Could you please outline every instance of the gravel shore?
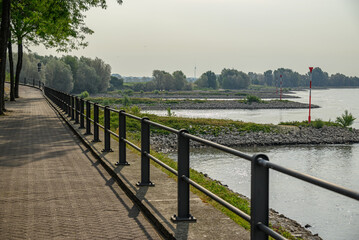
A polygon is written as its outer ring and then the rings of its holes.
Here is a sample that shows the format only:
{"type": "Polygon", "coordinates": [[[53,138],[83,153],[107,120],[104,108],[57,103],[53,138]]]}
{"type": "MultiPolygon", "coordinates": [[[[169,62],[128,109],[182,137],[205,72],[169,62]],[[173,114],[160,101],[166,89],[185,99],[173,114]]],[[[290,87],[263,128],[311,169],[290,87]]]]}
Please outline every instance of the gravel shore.
{"type": "MultiPolygon", "coordinates": [[[[252,132],[244,133],[223,129],[217,136],[209,135],[197,135],[200,137],[229,147],[248,146],[260,146],[283,145],[296,145],[300,144],[304,145],[315,144],[342,144],[359,143],[359,130],[355,129],[350,130],[346,128],[330,126],[325,126],[321,128],[286,126],[279,126],[279,131],[267,133],[261,132],[252,132]]],[[[176,135],[151,135],[151,141],[155,149],[164,152],[168,152],[176,149],[176,135]]],[[[191,141],[191,147],[198,148],[206,147],[204,145],[193,141],[191,141]]]]}
{"type": "MultiPolygon", "coordinates": [[[[180,101],[174,104],[172,103],[167,103],[165,99],[159,103],[154,105],[142,104],[136,104],[143,110],[165,110],[169,108],[172,110],[179,109],[214,109],[302,109],[308,108],[310,104],[298,103],[300,102],[274,100],[270,101],[266,101],[262,103],[252,102],[254,103],[246,103],[236,100],[215,100],[199,101],[201,102],[195,101],[180,101]]],[[[319,106],[311,104],[311,108],[319,108],[319,106]]]]}

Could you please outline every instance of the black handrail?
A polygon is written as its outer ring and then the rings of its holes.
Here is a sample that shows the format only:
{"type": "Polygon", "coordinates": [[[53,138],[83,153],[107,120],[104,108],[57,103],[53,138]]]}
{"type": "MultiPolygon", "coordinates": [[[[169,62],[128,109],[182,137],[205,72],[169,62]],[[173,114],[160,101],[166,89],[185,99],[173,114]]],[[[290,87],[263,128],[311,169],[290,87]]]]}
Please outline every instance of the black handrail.
{"type": "Polygon", "coordinates": [[[74,120],[78,123],[78,114],[81,113],[81,117],[86,118],[86,128],[90,129],[92,123],[94,127],[94,137],[93,141],[100,141],[98,131],[98,127],[103,128],[105,133],[104,142],[104,150],[111,150],[110,145],[110,134],[118,138],[119,140],[120,151],[118,164],[129,165],[126,160],[126,143],[141,153],[141,181],[137,183],[140,186],[155,186],[150,180],[149,169],[149,160],[152,160],[178,177],[178,214],[170,218],[174,221],[195,221],[196,219],[190,214],[189,209],[190,202],[189,195],[189,185],[191,185],[221,204],[225,207],[252,224],[251,225],[251,239],[266,239],[270,236],[276,239],[286,239],[270,228],[268,219],[269,211],[269,169],[271,169],[307,182],[320,187],[327,189],[359,201],[359,192],[354,191],[328,182],[321,179],[286,168],[274,163],[270,162],[268,157],[263,154],[259,154],[251,156],[234,149],[199,137],[188,133],[185,129],[179,130],[151,121],[147,118],[143,118],[127,113],[123,110],[117,110],[106,106],[102,106],[86,100],[86,114],[82,106],[77,102],[85,102],[77,97],[45,87],[44,88],[45,95],[57,105],[74,120]],[[250,216],[198,184],[192,180],[189,175],[189,144],[190,140],[198,142],[244,159],[251,162],[251,212],[250,216]],[[168,131],[177,134],[178,140],[178,152],[177,171],[150,154],[150,126],[157,127],[168,131]],[[126,139],[126,117],[141,121],[141,148],[126,139]],[[119,113],[119,134],[110,130],[110,124],[111,112],[119,113]],[[104,126],[100,125],[99,120],[99,108],[104,109],[104,126]],[[93,105],[94,118],[91,118],[91,111],[87,109],[93,105]]]}

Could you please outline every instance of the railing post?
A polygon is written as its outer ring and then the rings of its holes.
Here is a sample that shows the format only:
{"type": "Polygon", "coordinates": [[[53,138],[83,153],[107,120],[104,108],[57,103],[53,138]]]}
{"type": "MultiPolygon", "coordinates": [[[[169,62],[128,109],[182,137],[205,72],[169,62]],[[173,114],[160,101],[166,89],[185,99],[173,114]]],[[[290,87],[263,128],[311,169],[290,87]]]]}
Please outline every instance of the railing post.
{"type": "Polygon", "coordinates": [[[94,137],[93,142],[100,142],[99,135],[99,125],[98,127],[99,121],[99,107],[95,102],[94,104],[94,137]]]}
{"type": "Polygon", "coordinates": [[[24,79],[24,84],[26,85],[27,84],[26,77],[24,79]]]}
{"type": "Polygon", "coordinates": [[[68,94],[66,94],[67,108],[68,108],[67,113],[68,113],[68,117],[71,117],[71,96],[68,94]]]}
{"type": "Polygon", "coordinates": [[[86,133],[84,134],[89,135],[91,134],[91,120],[90,122],[91,114],[91,106],[90,101],[86,100],[86,133]]]}
{"type": "Polygon", "coordinates": [[[78,124],[79,122],[79,98],[77,97],[75,97],[75,124],[78,124]]]}
{"type": "Polygon", "coordinates": [[[268,235],[259,229],[258,224],[260,223],[268,226],[269,222],[268,218],[269,212],[269,169],[265,167],[258,164],[258,161],[261,160],[269,161],[269,159],[266,155],[262,154],[253,155],[253,159],[251,165],[251,222],[251,239],[261,240],[268,239],[268,235]]]}
{"type": "Polygon", "coordinates": [[[33,79],[33,88],[35,85],[35,79],[33,79]]]}
{"type": "Polygon", "coordinates": [[[137,186],[154,186],[154,185],[150,180],[150,160],[148,156],[146,155],[150,153],[150,127],[149,123],[147,123],[148,118],[145,117],[141,119],[141,182],[137,182],[137,186]]]}
{"type": "Polygon", "coordinates": [[[102,152],[112,152],[112,150],[110,146],[110,131],[109,133],[110,127],[110,113],[109,106],[105,106],[104,113],[104,134],[105,132],[104,141],[104,150],[103,148],[102,152]]]}
{"type": "Polygon", "coordinates": [[[79,101],[80,105],[80,129],[84,129],[85,128],[84,121],[84,102],[83,98],[78,99],[81,101],[79,101]]]}
{"type": "Polygon", "coordinates": [[[75,97],[74,96],[70,96],[71,100],[71,120],[74,120],[75,118],[75,97]]]}
{"type": "Polygon", "coordinates": [[[119,112],[119,161],[115,164],[118,165],[129,165],[129,164],[126,160],[126,142],[124,141],[126,138],[126,117],[124,109],[119,112]]]}
{"type": "Polygon", "coordinates": [[[41,89],[41,83],[40,79],[38,83],[39,89],[41,89]]]}
{"type": "Polygon", "coordinates": [[[188,131],[184,129],[181,129],[178,134],[178,184],[178,191],[177,195],[178,201],[178,215],[172,216],[171,220],[175,222],[184,221],[197,221],[190,213],[190,188],[189,184],[182,179],[183,176],[190,178],[189,162],[190,157],[189,144],[189,139],[183,136],[183,133],[188,133],[188,131]]]}

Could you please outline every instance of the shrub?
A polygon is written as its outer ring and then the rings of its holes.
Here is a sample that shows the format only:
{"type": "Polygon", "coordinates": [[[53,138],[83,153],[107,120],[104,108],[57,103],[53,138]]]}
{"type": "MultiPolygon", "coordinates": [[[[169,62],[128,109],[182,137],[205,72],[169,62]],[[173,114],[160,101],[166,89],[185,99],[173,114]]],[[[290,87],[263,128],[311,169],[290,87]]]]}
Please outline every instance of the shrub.
{"type": "Polygon", "coordinates": [[[262,101],[259,97],[252,95],[247,95],[245,99],[245,103],[249,103],[250,104],[254,102],[261,103],[262,101]]]}
{"type": "Polygon", "coordinates": [[[80,98],[85,98],[89,97],[89,93],[87,91],[83,91],[82,93],[81,91],[80,98]]]}
{"type": "Polygon", "coordinates": [[[131,89],[126,89],[124,92],[124,94],[128,96],[132,96],[134,91],[131,89]]]}
{"type": "Polygon", "coordinates": [[[320,119],[315,119],[315,121],[312,121],[312,125],[314,128],[318,128],[318,129],[323,127],[325,125],[323,121],[320,119]]]}
{"type": "Polygon", "coordinates": [[[122,104],[127,107],[127,106],[131,105],[131,99],[126,95],[125,94],[122,100],[122,104]]]}
{"type": "Polygon", "coordinates": [[[352,114],[347,111],[349,110],[345,110],[345,112],[339,117],[337,117],[336,122],[343,127],[347,127],[351,126],[354,122],[356,118],[354,118],[352,114]]]}

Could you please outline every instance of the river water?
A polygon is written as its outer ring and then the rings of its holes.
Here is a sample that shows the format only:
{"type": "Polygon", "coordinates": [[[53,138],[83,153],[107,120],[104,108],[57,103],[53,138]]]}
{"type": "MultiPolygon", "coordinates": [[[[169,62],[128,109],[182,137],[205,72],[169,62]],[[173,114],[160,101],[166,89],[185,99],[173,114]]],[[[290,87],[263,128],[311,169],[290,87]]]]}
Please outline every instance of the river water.
{"type": "MultiPolygon", "coordinates": [[[[312,226],[310,230],[314,233],[318,233],[323,239],[335,240],[342,239],[359,239],[359,202],[350,198],[339,195],[274,171],[270,171],[270,207],[303,225],[308,224],[312,226]]],[[[243,152],[250,154],[261,153],[267,154],[271,161],[281,165],[328,181],[359,192],[359,144],[351,145],[324,145],[286,146],[239,148],[243,152]]],[[[208,175],[212,178],[216,179],[227,185],[233,190],[250,197],[250,163],[246,161],[212,149],[192,149],[191,154],[191,167],[208,175]]],[[[308,119],[308,109],[284,110],[274,110],[269,110],[174,110],[177,116],[193,117],[197,118],[201,117],[240,120],[248,122],[267,123],[272,123],[276,124],[282,121],[300,121],[308,119]]],[[[358,118],[352,126],[359,129],[359,89],[329,89],[327,90],[312,90],[312,103],[322,107],[318,109],[312,109],[312,120],[319,118],[323,120],[330,120],[335,121],[336,117],[341,115],[346,109],[358,118]]],[[[308,103],[309,91],[300,91],[293,93],[300,98],[293,100],[301,102],[308,103]]],[[[150,111],[156,114],[165,115],[167,111],[150,111]]],[[[172,154],[173,159],[177,157],[172,154]]]]}

